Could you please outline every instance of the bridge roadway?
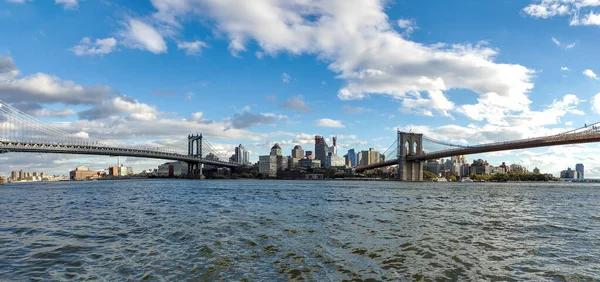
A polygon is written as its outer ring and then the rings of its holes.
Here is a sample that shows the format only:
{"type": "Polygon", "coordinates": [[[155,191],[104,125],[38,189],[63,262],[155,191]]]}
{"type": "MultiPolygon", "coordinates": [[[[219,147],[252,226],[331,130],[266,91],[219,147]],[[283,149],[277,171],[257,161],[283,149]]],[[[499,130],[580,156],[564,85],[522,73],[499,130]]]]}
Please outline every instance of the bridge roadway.
{"type": "MultiPolygon", "coordinates": [[[[490,143],[454,149],[432,152],[432,153],[416,155],[406,155],[406,161],[422,161],[431,160],[461,155],[466,155],[509,150],[533,148],[562,145],[600,142],[600,133],[596,130],[573,134],[563,134],[551,136],[494,143],[490,143]]],[[[363,172],[366,170],[374,169],[398,164],[398,160],[394,159],[379,163],[356,167],[356,172],[363,172]]]]}
{"type": "Polygon", "coordinates": [[[182,161],[189,163],[199,163],[223,167],[234,168],[242,166],[241,164],[230,163],[226,162],[209,160],[180,154],[140,149],[133,149],[84,145],[73,145],[51,144],[28,142],[18,142],[0,141],[0,152],[4,153],[11,152],[47,153],[66,154],[97,155],[135,157],[167,160],[182,161]]]}

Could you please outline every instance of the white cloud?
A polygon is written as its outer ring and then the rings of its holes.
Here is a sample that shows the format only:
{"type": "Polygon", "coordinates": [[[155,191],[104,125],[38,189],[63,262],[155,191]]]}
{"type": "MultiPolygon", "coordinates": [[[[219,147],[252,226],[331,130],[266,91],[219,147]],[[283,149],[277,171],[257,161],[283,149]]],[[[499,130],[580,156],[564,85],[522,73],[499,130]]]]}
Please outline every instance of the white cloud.
{"type": "MultiPolygon", "coordinates": [[[[62,6],[66,9],[74,9],[78,8],[80,0],[55,0],[54,2],[57,4],[64,5],[62,6]]],[[[34,0],[6,0],[7,2],[14,3],[22,4],[27,2],[31,2],[34,0]]]]}
{"type": "Polygon", "coordinates": [[[124,25],[124,29],[119,32],[119,36],[123,39],[121,41],[127,46],[131,48],[146,50],[156,54],[167,52],[167,45],[162,36],[156,29],[149,24],[137,19],[129,19],[124,25]]]}
{"type": "Polygon", "coordinates": [[[128,97],[117,97],[105,101],[87,110],[78,113],[80,118],[90,120],[101,119],[113,116],[124,114],[128,115],[130,119],[141,121],[152,121],[156,119],[158,111],[155,107],[142,103],[140,103],[136,100],[128,97]]]}
{"type": "Polygon", "coordinates": [[[571,70],[567,67],[561,67],[561,71],[568,71],[571,70]]]}
{"type": "MultiPolygon", "coordinates": [[[[338,97],[343,100],[359,99],[376,94],[402,98],[413,92],[444,91],[451,89],[468,89],[478,94],[480,102],[493,105],[488,99],[496,97],[512,103],[506,103],[509,107],[499,107],[497,112],[504,113],[510,110],[526,110],[530,102],[526,94],[533,88],[532,77],[534,71],[520,65],[495,62],[497,50],[482,42],[474,44],[437,44],[427,45],[407,40],[397,31],[385,12],[383,2],[378,0],[359,0],[347,1],[327,0],[315,2],[300,0],[291,0],[287,2],[230,0],[217,1],[203,0],[153,0],[157,12],[154,16],[165,24],[177,25],[180,18],[194,16],[214,19],[216,29],[229,40],[229,48],[234,56],[245,51],[247,45],[257,43],[262,54],[273,56],[283,52],[295,55],[306,54],[315,55],[329,63],[329,69],[337,74],[346,83],[338,90],[338,97]]],[[[409,24],[403,21],[402,26],[409,24]]]]}
{"type": "Polygon", "coordinates": [[[78,56],[91,55],[101,55],[108,54],[116,50],[117,43],[116,39],[112,37],[101,39],[97,39],[93,42],[89,37],[85,37],[81,39],[79,44],[69,49],[73,53],[78,56]]]}
{"type": "Polygon", "coordinates": [[[336,120],[325,118],[323,118],[315,121],[315,125],[319,127],[339,128],[343,128],[345,127],[341,121],[340,120],[336,120]]]}
{"type": "Polygon", "coordinates": [[[454,109],[454,103],[448,100],[442,91],[428,91],[429,99],[421,98],[421,94],[417,92],[413,93],[414,98],[406,98],[402,100],[402,107],[427,116],[433,116],[432,111],[424,108],[427,108],[438,111],[442,115],[447,117],[451,117],[449,111],[454,109]]]}
{"type": "Polygon", "coordinates": [[[285,83],[289,83],[291,79],[291,76],[289,74],[285,73],[283,73],[282,76],[282,81],[285,83]]]}
{"type": "Polygon", "coordinates": [[[569,25],[600,25],[600,14],[597,13],[590,9],[600,6],[600,1],[596,0],[535,0],[536,4],[530,4],[523,9],[523,12],[533,17],[546,19],[558,16],[570,16],[569,25]]]}
{"type": "Polygon", "coordinates": [[[95,104],[108,98],[108,96],[114,92],[110,87],[101,85],[91,86],[83,86],[68,80],[63,80],[55,76],[43,73],[38,73],[27,76],[21,76],[14,63],[10,57],[0,56],[0,100],[10,103],[26,102],[47,103],[82,104],[95,104]]]}
{"type": "Polygon", "coordinates": [[[566,46],[565,45],[565,49],[570,49],[576,46],[576,43],[575,42],[566,46]]]}
{"type": "Polygon", "coordinates": [[[594,79],[598,80],[599,79],[595,73],[590,69],[587,69],[583,71],[583,74],[588,77],[594,79]]]}
{"type": "Polygon", "coordinates": [[[592,109],[595,113],[600,114],[600,93],[597,93],[597,94],[593,96],[591,100],[592,108],[592,109]]]}
{"type": "Polygon", "coordinates": [[[178,49],[183,49],[187,55],[197,55],[201,54],[202,48],[208,47],[208,45],[202,41],[196,40],[197,41],[189,42],[181,42],[177,43],[178,49]]]}
{"type": "Polygon", "coordinates": [[[290,98],[284,102],[280,105],[281,107],[288,108],[293,110],[305,112],[309,112],[311,111],[305,103],[302,96],[296,96],[290,98]]]}
{"type": "Polygon", "coordinates": [[[192,92],[187,92],[186,95],[186,99],[191,100],[194,98],[195,94],[192,92]]]}
{"type": "Polygon", "coordinates": [[[572,126],[573,124],[573,122],[572,121],[569,121],[565,122],[565,125],[568,126],[572,126]]]}
{"type": "Polygon", "coordinates": [[[415,29],[418,29],[416,22],[414,19],[399,19],[397,22],[398,27],[404,30],[403,36],[408,37],[413,33],[415,29]]]}
{"type": "Polygon", "coordinates": [[[558,46],[562,45],[561,44],[560,41],[553,37],[551,38],[554,43],[558,46]]]}
{"type": "Polygon", "coordinates": [[[56,5],[57,4],[60,4],[64,6],[66,10],[67,9],[74,9],[78,8],[80,0],[55,0],[56,5]]]}

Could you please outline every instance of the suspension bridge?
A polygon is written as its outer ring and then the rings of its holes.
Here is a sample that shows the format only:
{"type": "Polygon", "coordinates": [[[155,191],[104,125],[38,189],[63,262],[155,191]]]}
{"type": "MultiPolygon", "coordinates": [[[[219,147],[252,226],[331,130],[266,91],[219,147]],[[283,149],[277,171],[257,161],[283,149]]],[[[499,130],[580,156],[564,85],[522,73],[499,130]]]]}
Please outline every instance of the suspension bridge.
{"type": "Polygon", "coordinates": [[[197,176],[202,175],[202,165],[205,164],[217,167],[236,168],[243,166],[242,164],[229,162],[227,157],[201,135],[188,135],[188,153],[176,149],[163,147],[141,148],[128,148],[108,145],[85,138],[78,137],[76,133],[69,133],[57,127],[42,122],[5,102],[0,101],[0,153],[18,152],[31,153],[46,153],[92,155],[136,157],[187,162],[188,166],[188,175],[197,176]]]}
{"type": "Polygon", "coordinates": [[[418,133],[404,132],[398,130],[396,140],[383,154],[385,157],[385,161],[364,166],[355,167],[357,172],[363,172],[368,170],[390,166],[398,165],[397,178],[403,181],[423,181],[423,162],[427,160],[431,160],[455,156],[502,151],[510,150],[585,143],[600,142],[600,122],[554,135],[532,138],[490,143],[475,145],[460,145],[434,139],[418,133]],[[435,150],[441,146],[446,148],[435,150]]]}

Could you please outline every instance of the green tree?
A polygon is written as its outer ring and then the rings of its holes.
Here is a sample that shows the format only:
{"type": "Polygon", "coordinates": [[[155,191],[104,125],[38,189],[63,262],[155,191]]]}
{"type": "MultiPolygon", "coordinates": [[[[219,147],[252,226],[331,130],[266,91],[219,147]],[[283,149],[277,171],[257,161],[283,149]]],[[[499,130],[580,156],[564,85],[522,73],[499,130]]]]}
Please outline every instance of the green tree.
{"type": "Polygon", "coordinates": [[[423,174],[423,178],[424,180],[428,180],[437,179],[437,176],[431,172],[427,171],[424,171],[423,174]]]}

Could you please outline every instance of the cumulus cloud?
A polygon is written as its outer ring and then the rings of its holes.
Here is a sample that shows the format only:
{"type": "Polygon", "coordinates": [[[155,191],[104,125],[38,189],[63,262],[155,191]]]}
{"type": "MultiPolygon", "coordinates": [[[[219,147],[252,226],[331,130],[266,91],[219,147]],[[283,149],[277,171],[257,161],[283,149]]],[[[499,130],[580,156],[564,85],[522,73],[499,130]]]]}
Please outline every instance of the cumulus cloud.
{"type": "Polygon", "coordinates": [[[21,76],[14,63],[10,57],[0,56],[0,100],[10,103],[27,102],[34,101],[38,103],[61,103],[74,105],[85,104],[94,104],[105,100],[114,92],[110,87],[101,85],[91,86],[83,86],[68,80],[63,80],[55,76],[43,73],[38,73],[27,76],[21,76]]]}
{"type": "Polygon", "coordinates": [[[291,79],[291,76],[289,74],[285,73],[283,73],[282,76],[282,81],[285,83],[289,83],[291,79]]]}
{"type": "Polygon", "coordinates": [[[558,16],[570,16],[569,25],[600,25],[600,15],[593,10],[589,10],[600,6],[600,1],[592,0],[535,0],[534,3],[527,6],[523,9],[523,12],[528,15],[533,17],[546,19],[558,16]]]}
{"type": "MultiPolygon", "coordinates": [[[[437,44],[427,45],[407,40],[397,31],[385,12],[384,3],[378,0],[362,0],[346,1],[328,0],[316,2],[297,0],[282,2],[230,0],[220,1],[198,0],[183,0],[179,1],[155,0],[153,4],[157,11],[154,17],[172,25],[179,24],[178,19],[191,16],[207,17],[215,21],[216,29],[228,38],[230,51],[234,54],[246,51],[247,45],[255,43],[261,48],[261,54],[274,56],[282,52],[298,55],[303,54],[312,54],[329,63],[329,69],[345,82],[338,92],[338,97],[343,100],[361,99],[369,95],[389,95],[400,99],[412,92],[444,91],[457,88],[469,89],[478,94],[482,104],[490,104],[495,97],[510,101],[510,108],[502,107],[497,110],[504,113],[510,110],[526,110],[530,102],[526,94],[534,87],[531,81],[534,71],[520,65],[495,62],[497,50],[482,42],[474,44],[437,44]],[[232,5],[239,9],[231,9],[232,5]]],[[[415,24],[402,20],[396,23],[407,28],[415,24]]]]}
{"type": "Polygon", "coordinates": [[[437,110],[442,116],[451,117],[449,111],[455,108],[454,102],[449,101],[442,91],[429,91],[428,94],[429,98],[422,98],[419,92],[413,93],[414,98],[406,98],[402,100],[402,107],[405,109],[409,109],[421,114],[430,116],[434,114],[427,109],[437,110]]]}
{"type": "MultiPolygon", "coordinates": [[[[80,0],[55,0],[54,2],[57,4],[64,5],[62,6],[66,9],[74,9],[78,8],[80,0]]],[[[17,3],[22,4],[27,2],[31,2],[34,0],[5,0],[8,2],[13,3],[17,3]]]]}
{"type": "Polygon", "coordinates": [[[87,110],[79,112],[78,114],[81,119],[93,120],[106,118],[112,116],[126,114],[132,119],[135,120],[151,121],[156,119],[158,111],[155,107],[143,103],[139,103],[137,100],[127,97],[117,97],[105,101],[87,110]]]}
{"type": "Polygon", "coordinates": [[[592,97],[591,101],[592,109],[595,113],[600,114],[600,93],[598,93],[592,97]]]}
{"type": "Polygon", "coordinates": [[[185,51],[186,55],[197,55],[201,54],[202,48],[205,48],[209,46],[204,42],[197,40],[196,41],[190,42],[179,42],[177,45],[178,49],[183,50],[185,51]]]}
{"type": "Polygon", "coordinates": [[[124,23],[124,29],[119,32],[119,35],[122,39],[123,44],[128,47],[137,49],[146,50],[156,54],[167,52],[167,45],[162,36],[153,26],[139,19],[130,19],[124,23]]]}
{"type": "Polygon", "coordinates": [[[343,128],[345,127],[341,121],[340,120],[336,120],[325,118],[321,119],[319,119],[315,121],[315,125],[319,127],[339,128],[343,128]]]}
{"type": "Polygon", "coordinates": [[[274,124],[278,120],[288,119],[287,117],[280,115],[276,115],[272,113],[262,113],[256,114],[252,113],[245,111],[240,114],[236,114],[232,117],[230,121],[231,125],[231,128],[242,129],[254,126],[266,125],[270,125],[274,124]]]}
{"type": "Polygon", "coordinates": [[[116,50],[117,43],[116,39],[112,37],[101,39],[97,39],[93,42],[89,37],[85,37],[81,39],[79,44],[69,49],[73,53],[78,56],[91,55],[101,55],[108,54],[116,50]]]}
{"type": "Polygon", "coordinates": [[[80,0],[55,0],[56,5],[57,4],[60,4],[64,6],[66,10],[67,9],[74,9],[78,8],[80,0]]]}
{"type": "Polygon", "coordinates": [[[306,105],[304,101],[302,96],[296,96],[290,98],[281,104],[280,106],[286,108],[298,111],[306,112],[310,112],[311,110],[306,105]]]}
{"type": "Polygon", "coordinates": [[[561,67],[561,71],[568,71],[571,70],[567,67],[561,67]]]}
{"type": "Polygon", "coordinates": [[[414,30],[418,28],[415,20],[413,19],[399,19],[397,22],[398,27],[404,30],[403,36],[409,37],[414,31],[414,30]]]}
{"type": "Polygon", "coordinates": [[[583,74],[588,77],[594,79],[598,80],[598,78],[596,74],[590,69],[587,69],[583,71],[583,74]]]}

